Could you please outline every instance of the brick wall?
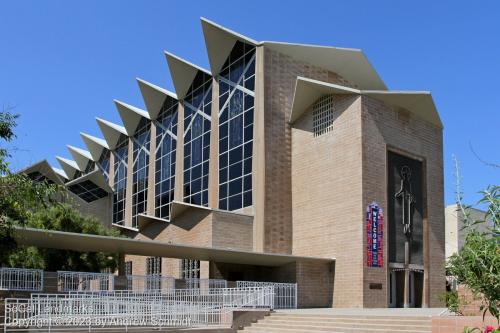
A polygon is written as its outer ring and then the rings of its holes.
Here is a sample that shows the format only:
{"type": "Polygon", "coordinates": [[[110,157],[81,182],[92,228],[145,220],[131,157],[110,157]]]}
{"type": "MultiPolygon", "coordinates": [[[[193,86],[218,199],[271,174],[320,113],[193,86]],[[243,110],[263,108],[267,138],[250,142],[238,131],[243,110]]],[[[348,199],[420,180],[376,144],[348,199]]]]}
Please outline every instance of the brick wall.
{"type": "Polygon", "coordinates": [[[288,122],[292,105],[296,79],[297,75],[348,86],[353,86],[337,74],[328,71],[304,62],[296,60],[291,57],[264,47],[264,91],[265,99],[264,103],[265,167],[264,252],[287,253],[292,253],[292,235],[293,231],[292,220],[292,183],[291,128],[288,122]]]}
{"type": "Polygon", "coordinates": [[[332,265],[328,263],[309,262],[297,262],[296,267],[296,277],[298,288],[297,302],[299,308],[315,307],[332,307],[332,296],[334,284],[332,271],[333,269],[332,265]]]}
{"type": "Polygon", "coordinates": [[[334,307],[353,307],[362,306],[362,265],[362,242],[363,230],[362,223],[363,215],[361,199],[362,182],[361,173],[361,99],[357,96],[340,95],[335,97],[334,103],[335,113],[331,131],[314,138],[312,130],[312,112],[306,112],[304,116],[295,122],[292,134],[292,168],[293,224],[294,235],[293,240],[293,253],[298,255],[328,257],[336,257],[334,307]]]}
{"type": "MultiPolygon", "coordinates": [[[[152,223],[148,225],[139,233],[133,238],[138,239],[147,239],[195,246],[229,248],[241,250],[252,250],[252,234],[253,226],[252,221],[253,217],[245,215],[219,211],[210,211],[202,209],[190,209],[169,223],[152,223]]],[[[170,276],[179,277],[180,260],[173,258],[162,258],[162,274],[170,276]]],[[[127,255],[125,259],[133,261],[133,274],[144,275],[146,257],[142,256],[127,255]]],[[[201,277],[207,277],[210,275],[210,265],[206,262],[202,262],[201,267],[201,277]]]]}

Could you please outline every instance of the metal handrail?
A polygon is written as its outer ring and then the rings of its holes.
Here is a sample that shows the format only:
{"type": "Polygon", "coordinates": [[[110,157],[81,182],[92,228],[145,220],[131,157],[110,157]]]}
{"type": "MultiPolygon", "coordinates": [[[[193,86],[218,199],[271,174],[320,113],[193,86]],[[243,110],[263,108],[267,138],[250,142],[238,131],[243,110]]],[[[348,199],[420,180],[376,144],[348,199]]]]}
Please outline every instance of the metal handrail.
{"type": "Polygon", "coordinates": [[[0,290],[21,291],[42,291],[44,284],[43,282],[44,278],[44,274],[43,270],[37,269],[14,268],[0,267],[0,290]]]}

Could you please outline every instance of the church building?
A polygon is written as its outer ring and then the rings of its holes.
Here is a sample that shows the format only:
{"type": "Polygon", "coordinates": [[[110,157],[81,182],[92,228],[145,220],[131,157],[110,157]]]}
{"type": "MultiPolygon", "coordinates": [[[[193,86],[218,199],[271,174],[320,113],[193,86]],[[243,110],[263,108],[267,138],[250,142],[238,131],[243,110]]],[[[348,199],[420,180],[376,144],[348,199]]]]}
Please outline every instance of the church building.
{"type": "Polygon", "coordinates": [[[136,79],[145,104],[137,107],[115,99],[122,125],[96,118],[103,138],[81,133],[82,147],[68,146],[72,158],[57,157],[63,169],[51,168],[45,160],[22,171],[35,179],[46,178],[65,185],[83,211],[97,217],[107,226],[120,229],[130,239],[148,240],[184,246],[186,256],[144,256],[123,254],[122,274],[172,276],[178,278],[217,278],[229,280],[297,282],[299,307],[436,307],[442,305],[439,297],[445,290],[445,238],[443,172],[443,126],[430,92],[390,90],[361,50],[271,41],[256,41],[203,18],[201,22],[210,68],[203,68],[169,52],[165,54],[175,93],[141,79],[136,79]]]}

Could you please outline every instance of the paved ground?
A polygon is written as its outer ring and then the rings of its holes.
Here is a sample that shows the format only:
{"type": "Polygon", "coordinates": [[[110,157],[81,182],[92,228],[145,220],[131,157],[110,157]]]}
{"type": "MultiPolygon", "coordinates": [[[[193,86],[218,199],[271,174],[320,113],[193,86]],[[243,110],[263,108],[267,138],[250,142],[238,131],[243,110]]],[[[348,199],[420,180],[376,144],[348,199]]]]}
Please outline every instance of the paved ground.
{"type": "Polygon", "coordinates": [[[322,315],[357,315],[380,316],[430,316],[451,315],[446,308],[411,308],[407,309],[401,308],[377,308],[373,309],[363,308],[313,308],[309,309],[276,310],[276,312],[289,313],[315,314],[322,315]]]}

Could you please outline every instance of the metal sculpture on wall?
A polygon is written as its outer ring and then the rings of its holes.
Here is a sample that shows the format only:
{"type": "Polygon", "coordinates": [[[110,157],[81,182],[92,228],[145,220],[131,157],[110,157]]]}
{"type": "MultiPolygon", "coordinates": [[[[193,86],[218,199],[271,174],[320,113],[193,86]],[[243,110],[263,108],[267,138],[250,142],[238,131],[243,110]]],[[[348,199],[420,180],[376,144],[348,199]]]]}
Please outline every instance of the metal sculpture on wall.
{"type": "Polygon", "coordinates": [[[401,199],[402,201],[401,221],[403,225],[403,232],[406,237],[405,244],[405,252],[404,269],[405,273],[404,286],[404,307],[406,308],[410,307],[410,266],[409,268],[410,260],[410,244],[412,233],[412,206],[415,202],[415,197],[413,193],[410,180],[411,178],[411,168],[405,165],[400,170],[401,181],[400,190],[395,195],[395,199],[401,199]]]}
{"type": "Polygon", "coordinates": [[[406,237],[411,237],[412,227],[412,206],[415,202],[415,196],[413,195],[410,181],[411,175],[411,168],[405,165],[401,169],[400,173],[401,177],[401,183],[400,190],[396,193],[395,198],[402,198],[402,213],[401,220],[403,224],[403,231],[406,237]]]}

